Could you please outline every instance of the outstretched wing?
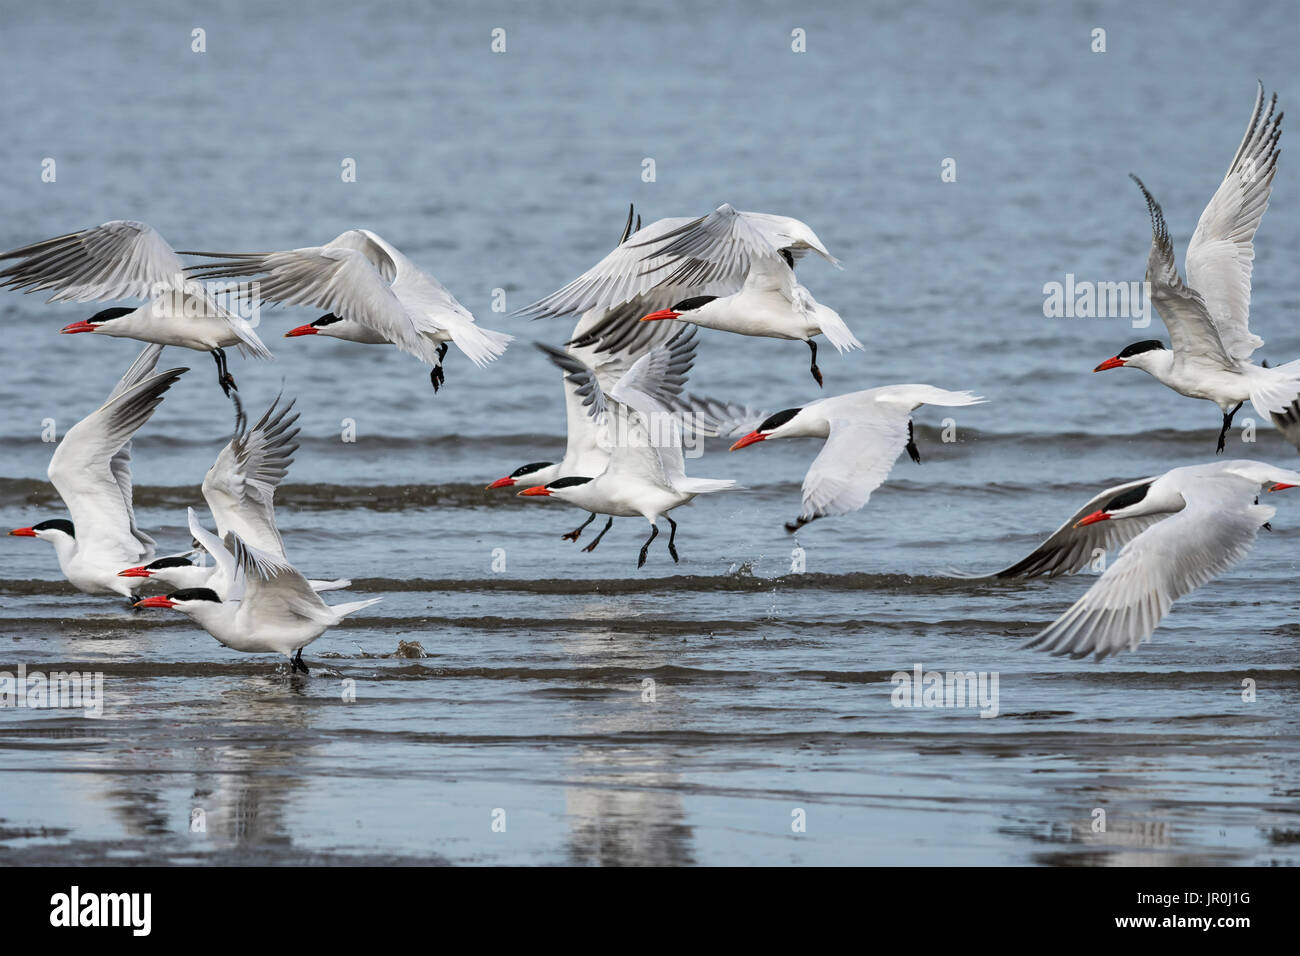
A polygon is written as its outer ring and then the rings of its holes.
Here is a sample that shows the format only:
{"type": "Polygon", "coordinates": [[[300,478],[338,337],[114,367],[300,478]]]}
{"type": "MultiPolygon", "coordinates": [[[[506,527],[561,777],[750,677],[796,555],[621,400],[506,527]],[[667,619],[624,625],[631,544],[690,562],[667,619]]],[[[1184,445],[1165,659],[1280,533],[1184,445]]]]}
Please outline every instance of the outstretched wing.
{"type": "Polygon", "coordinates": [[[82,550],[106,564],[122,566],[137,563],[152,552],[152,540],[138,534],[131,499],[130,451],[126,447],[137,430],[152,416],[164,394],[187,369],[180,368],[142,377],[145,368],[151,369],[160,346],[150,346],[122,380],[128,387],[114,393],[102,406],[67,431],[52,457],[47,474],[68,509],[82,550]]]}
{"type": "Polygon", "coordinates": [[[371,230],[351,230],[361,236],[389,262],[396,268],[391,288],[423,333],[445,332],[459,349],[478,366],[482,367],[501,355],[514,336],[477,326],[472,313],[460,303],[440,281],[420,268],[399,250],[371,230]]]}
{"type": "Polygon", "coordinates": [[[565,372],[566,380],[571,383],[592,417],[598,417],[606,411],[608,399],[646,401],[659,406],[671,407],[681,394],[694,360],[697,345],[694,327],[686,326],[666,342],[655,346],[629,365],[619,377],[607,395],[601,384],[602,370],[594,367],[572,351],[558,349],[541,343],[536,344],[555,365],[565,372]]]}
{"type": "Polygon", "coordinates": [[[1073,514],[1031,553],[1013,564],[988,576],[1003,578],[1045,575],[1050,577],[1077,572],[1087,566],[1100,554],[1106,554],[1127,543],[1157,522],[1167,517],[1170,512],[1101,521],[1078,527],[1077,522],[1094,513],[1122,494],[1149,485],[1157,476],[1138,479],[1108,488],[1095,496],[1073,514]]]}
{"type": "Polygon", "coordinates": [[[293,412],[293,400],[282,406],[278,396],[252,429],[238,432],[222,450],[204,478],[202,492],[216,523],[218,536],[233,531],[253,547],[283,558],[285,553],[274,515],[274,492],[287,473],[297,449],[298,414],[293,412]]]}
{"type": "Polygon", "coordinates": [[[587,271],[555,292],[518,310],[515,314],[537,318],[584,313],[592,310],[611,311],[638,299],[644,309],[640,314],[670,306],[690,296],[703,294],[726,295],[739,291],[743,277],[725,281],[676,281],[662,270],[675,262],[673,258],[650,252],[644,247],[694,220],[678,217],[659,220],[636,232],[587,271]]]}
{"type": "Polygon", "coordinates": [[[1264,90],[1261,83],[1248,128],[1222,182],[1202,213],[1185,255],[1188,284],[1199,293],[1230,357],[1245,363],[1263,341],[1249,330],[1249,313],[1254,253],[1253,239],[1268,203],[1277,163],[1282,114],[1275,114],[1276,93],[1264,109],[1264,90]]]}
{"type": "Polygon", "coordinates": [[[245,590],[242,601],[255,611],[259,621],[271,628],[278,624],[290,626],[306,621],[326,625],[334,624],[337,616],[320,598],[303,576],[284,560],[249,545],[233,532],[225,535],[226,546],[232,553],[245,582],[245,590]]]}
{"type": "Polygon", "coordinates": [[[654,255],[656,261],[645,269],[646,274],[677,284],[700,285],[716,282],[727,284],[742,283],[753,267],[793,269],[797,261],[811,250],[838,267],[838,261],[826,249],[810,227],[796,219],[768,214],[738,211],[725,202],[711,213],[657,236],[629,241],[628,245],[654,255]]]}
{"type": "Polygon", "coordinates": [[[823,516],[848,513],[862,508],[888,475],[897,458],[907,445],[909,434],[908,413],[888,414],[884,408],[880,413],[830,419],[830,435],[806,474],[802,488],[802,508],[798,524],[804,524],[823,516]]]}
{"type": "Polygon", "coordinates": [[[191,272],[204,279],[246,277],[257,277],[259,298],[288,305],[312,305],[368,327],[389,342],[430,365],[438,365],[437,344],[421,332],[421,322],[409,312],[393,291],[390,274],[396,276],[396,265],[357,230],[350,230],[326,245],[272,253],[228,254],[220,261],[191,268],[191,272]]]}
{"type": "Polygon", "coordinates": [[[1097,582],[1063,615],[1024,646],[1078,658],[1094,653],[1097,661],[1123,648],[1133,650],[1150,636],[1175,601],[1225,571],[1249,551],[1261,527],[1277,510],[1271,506],[1252,504],[1259,486],[1243,478],[1202,479],[1194,488],[1184,491],[1187,507],[1149,527],[1130,542],[1097,582]]]}
{"type": "Polygon", "coordinates": [[[152,298],[162,287],[179,288],[184,286],[183,263],[177,254],[155,229],[140,221],[113,220],[96,227],[38,242],[0,254],[0,259],[19,259],[17,263],[0,273],[1,285],[29,292],[54,290],[49,300],[78,302],[132,298],[152,298]]]}
{"type": "Polygon", "coordinates": [[[1160,206],[1138,178],[1131,176],[1145,195],[1152,222],[1153,235],[1145,279],[1150,285],[1151,299],[1169,332],[1174,350],[1189,359],[1194,358],[1221,368],[1235,371],[1239,365],[1228,353],[1201,295],[1184,283],[1178,272],[1173,247],[1160,206]]]}

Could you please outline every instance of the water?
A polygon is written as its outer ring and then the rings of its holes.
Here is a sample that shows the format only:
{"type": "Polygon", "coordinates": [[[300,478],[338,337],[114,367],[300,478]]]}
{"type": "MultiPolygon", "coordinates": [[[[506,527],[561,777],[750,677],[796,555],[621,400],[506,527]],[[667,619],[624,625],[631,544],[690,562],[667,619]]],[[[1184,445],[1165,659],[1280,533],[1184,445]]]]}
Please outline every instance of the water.
{"type": "MultiPolygon", "coordinates": [[[[1075,599],[1091,581],[962,582],[949,570],[998,568],[1021,556],[1098,487],[1210,458],[1218,414],[1134,372],[1088,373],[1143,332],[1121,319],[1044,319],[1044,282],[1141,279],[1150,235],[1133,170],[1163,202],[1180,254],[1242,131],[1256,78],[1284,85],[1300,29],[1287,4],[1268,4],[911,6],[872,12],[856,6],[608,4],[587,13],[545,3],[475,5],[470,12],[316,3],[311,15],[225,3],[196,14],[161,3],[129,20],[95,4],[46,4],[8,12],[0,46],[4,82],[0,246],[8,247],[117,217],[146,219],[180,248],[273,249],[322,242],[351,226],[373,227],[444,281],[484,324],[521,336],[504,358],[482,372],[454,354],[437,397],[416,362],[389,350],[277,335],[317,313],[285,308],[262,316],[275,364],[231,361],[250,412],[285,388],[302,411],[302,447],[278,503],[290,557],[313,577],[353,576],[355,597],[385,598],[308,648],[312,678],[291,682],[274,659],[228,651],[182,618],[71,592],[44,543],[9,538],[0,550],[0,667],[103,672],[105,716],[19,709],[0,710],[0,858],[8,863],[145,861],[465,863],[1296,864],[1298,503],[1279,495],[1280,514],[1244,563],[1179,603],[1150,645],[1102,663],[1061,661],[1016,648],[1075,599]],[[807,572],[791,573],[799,485],[817,442],[775,442],[730,455],[716,442],[688,470],[748,486],[679,511],[679,566],[657,540],[644,571],[634,566],[645,525],[621,520],[592,555],[559,538],[582,514],[481,489],[522,463],[561,454],[563,417],[559,377],[526,340],[564,341],[567,321],[526,322],[490,311],[497,287],[513,309],[563,284],[612,247],[630,201],[649,218],[702,212],[722,202],[804,218],[847,267],[806,262],[802,279],[870,344],[866,355],[821,354],[830,392],[912,380],[981,392],[991,403],[953,412],[959,442],[942,442],[944,409],[917,414],[922,467],[903,459],[865,511],[801,531],[807,572]],[[892,673],[925,670],[998,672],[1000,712],[891,707],[892,673]],[[395,657],[398,641],[419,642],[427,658],[395,657]],[[807,54],[789,52],[793,28],[807,30],[807,54]],[[57,183],[40,182],[42,158],[57,160],[57,183]],[[488,50],[496,26],[507,29],[507,53],[488,50]],[[190,52],[193,28],[206,29],[207,53],[190,52]],[[1107,53],[1088,49],[1097,26],[1107,29],[1107,53]],[[342,159],[356,159],[357,182],[340,182],[342,159]],[[957,182],[940,182],[943,159],[957,160],[957,182]]],[[[44,475],[43,419],[62,432],[99,403],[137,351],[133,343],[53,334],[95,309],[3,294],[0,524],[11,528],[61,513],[44,475]]],[[[185,544],[184,510],[233,423],[207,355],[169,352],[163,363],[193,365],[136,441],[138,515],[167,551],[185,544]]],[[[703,331],[694,387],[775,410],[813,398],[804,346],[703,331]]],[[[1291,264],[1299,237],[1297,177],[1286,154],[1258,240],[1252,315],[1274,362],[1300,355],[1291,264]]],[[[1263,422],[1254,445],[1233,438],[1230,454],[1290,463],[1296,454],[1263,422]]],[[[1283,108],[1294,109],[1300,90],[1279,86],[1283,108]]]]}

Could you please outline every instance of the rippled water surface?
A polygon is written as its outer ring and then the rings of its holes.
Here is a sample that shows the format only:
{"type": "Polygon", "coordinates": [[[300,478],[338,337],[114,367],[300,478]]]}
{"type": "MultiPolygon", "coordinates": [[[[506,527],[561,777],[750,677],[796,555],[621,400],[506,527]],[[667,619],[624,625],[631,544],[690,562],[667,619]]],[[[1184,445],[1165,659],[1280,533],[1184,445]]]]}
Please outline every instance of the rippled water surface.
{"type": "MultiPolygon", "coordinates": [[[[1297,556],[1300,500],[1286,500],[1247,561],[1179,603],[1150,645],[1099,664],[1055,659],[1016,648],[1071,603],[1092,579],[988,583],[951,574],[1009,564],[1101,486],[1211,458],[1218,413],[1137,373],[1089,371],[1142,333],[1123,319],[1044,319],[1042,285],[1055,280],[1140,280],[1150,234],[1134,171],[1161,199],[1180,251],[1240,138],[1258,75],[1293,110],[1297,20],[1288,4],[914,4],[887,12],[852,3],[743,5],[490,3],[436,13],[426,5],[208,5],[199,13],[162,2],[129,18],[105,5],[50,3],[6,10],[0,41],[5,136],[0,139],[0,246],[6,248],[114,218],[146,219],[181,249],[262,250],[322,243],[349,226],[372,227],[441,279],[483,322],[521,339],[485,371],[453,353],[436,397],[421,366],[395,351],[278,334],[319,314],[278,308],[261,316],[274,364],[230,361],[250,411],[285,389],[301,410],[302,446],[277,501],[289,556],[312,577],[351,576],[355,598],[385,598],[307,648],[312,677],[292,681],[277,660],[227,650],[182,618],[72,591],[44,543],[15,538],[0,543],[0,669],[102,671],[105,714],[0,708],[0,859],[7,863],[144,861],[477,863],[1266,864],[1297,862],[1297,556]],[[775,442],[729,455],[719,440],[688,471],[746,485],[678,511],[680,565],[658,540],[638,572],[644,522],[620,520],[593,555],[560,538],[584,517],[566,506],[482,490],[521,464],[563,454],[563,403],[558,376],[528,341],[563,342],[571,326],[492,312],[494,288],[515,308],[562,285],[614,245],[630,201],[648,218],[701,213],[721,202],[804,218],[846,266],[805,261],[800,277],[869,344],[865,354],[821,356],[829,392],[916,380],[985,394],[990,404],[957,410],[945,443],[945,409],[917,413],[921,467],[904,458],[864,511],[786,534],[816,441],[775,442]],[[998,675],[997,717],[967,708],[894,708],[891,675],[917,668],[998,675]],[[507,53],[489,51],[494,27],[506,29],[507,53]],[[56,159],[57,182],[40,182],[43,158],[56,159]],[[340,182],[343,158],[356,159],[357,182],[340,182]],[[426,657],[398,657],[399,642],[418,642],[426,657]],[[790,52],[793,29],[806,30],[807,53],[790,52]],[[206,53],[191,52],[193,28],[206,30],[206,53]],[[1107,52],[1089,50],[1096,27],[1106,29],[1107,52]],[[956,160],[957,182],[940,182],[944,159],[956,160]]],[[[13,528],[62,513],[45,476],[47,419],[60,434],[100,402],[138,350],[131,342],[54,333],[95,310],[6,292],[0,403],[0,525],[13,528]]],[[[163,364],[193,366],[136,440],[137,514],[167,552],[185,547],[184,510],[233,423],[208,356],[169,350],[163,364]]],[[[776,411],[815,397],[804,346],[703,331],[693,388],[776,411]]],[[[1300,243],[1300,193],[1286,133],[1280,174],[1257,243],[1252,319],[1275,363],[1300,355],[1293,262],[1300,243]]],[[[1262,422],[1254,444],[1234,433],[1230,453],[1291,464],[1297,453],[1262,422]]]]}

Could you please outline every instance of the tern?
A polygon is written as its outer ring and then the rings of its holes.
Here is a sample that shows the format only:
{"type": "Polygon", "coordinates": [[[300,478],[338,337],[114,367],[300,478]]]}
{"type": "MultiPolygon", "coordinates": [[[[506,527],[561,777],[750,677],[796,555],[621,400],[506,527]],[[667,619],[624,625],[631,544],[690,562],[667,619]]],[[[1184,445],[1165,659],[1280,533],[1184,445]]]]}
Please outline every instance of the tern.
{"type": "Polygon", "coordinates": [[[641,229],[585,273],[548,296],[515,313],[543,317],[583,313],[593,309],[611,310],[633,301],[644,309],[640,321],[674,320],[747,335],[804,341],[811,348],[811,373],[820,386],[824,380],[817,365],[815,336],[823,334],[840,352],[863,348],[836,311],[819,303],[795,278],[794,267],[811,250],[836,266],[840,265],[809,227],[795,218],[740,211],[725,203],[703,218],[663,218],[641,229]]]}
{"type": "Polygon", "coordinates": [[[796,520],[785,525],[790,533],[823,516],[849,513],[865,506],[874,490],[884,482],[899,455],[906,450],[914,462],[920,463],[919,451],[914,440],[911,413],[923,405],[958,407],[982,403],[986,400],[967,391],[948,391],[924,383],[887,386],[831,397],[775,413],[730,447],[734,451],[765,440],[798,437],[818,437],[828,439],[806,474],[802,487],[802,511],[796,520]]]}
{"type": "Polygon", "coordinates": [[[280,653],[289,659],[292,672],[310,673],[302,658],[302,649],[346,617],[383,599],[374,598],[332,606],[324,603],[305,578],[288,563],[248,545],[233,531],[224,538],[238,576],[230,596],[225,599],[209,587],[181,589],[164,596],[152,596],[136,602],[137,607],[173,608],[187,615],[222,644],[238,651],[253,653],[280,653]]]}
{"type": "Polygon", "coordinates": [[[1075,573],[1116,548],[1123,548],[1093,586],[1059,618],[1024,646],[1078,658],[1094,653],[1097,661],[1126,647],[1132,651],[1150,637],[1175,601],[1221,574],[1247,554],[1261,528],[1268,528],[1276,509],[1257,500],[1261,490],[1275,491],[1300,486],[1300,473],[1249,460],[1231,460],[1179,468],[1112,487],[1093,497],[1028,556],[992,576],[1003,578],[1075,573]]]}
{"type": "Polygon", "coordinates": [[[271,355],[248,320],[230,312],[217,303],[202,284],[186,278],[181,258],[154,228],[140,221],[112,220],[101,225],[0,253],[0,259],[18,259],[17,263],[0,272],[1,285],[31,292],[55,290],[48,302],[64,301],[77,302],[146,298],[150,302],[137,308],[107,308],[84,320],[61,329],[66,335],[87,332],[209,352],[216,362],[219,383],[227,396],[236,386],[227,366],[225,348],[235,346],[246,356],[269,360],[271,355]]]}
{"type": "Polygon", "coordinates": [[[1155,339],[1133,343],[1095,368],[1094,372],[1123,367],[1138,367],[1181,395],[1215,402],[1223,416],[1216,449],[1221,454],[1235,414],[1248,399],[1261,416],[1271,417],[1286,432],[1286,416],[1300,393],[1300,359],[1274,368],[1252,364],[1250,356],[1264,341],[1248,329],[1254,249],[1253,240],[1267,205],[1276,168],[1282,113],[1274,114],[1276,94],[1264,109],[1264,92],[1261,84],[1249,124],[1226,175],[1203,212],[1185,253],[1186,283],[1179,275],[1173,246],[1161,208],[1142,181],[1133,176],[1146,199],[1154,233],[1146,272],[1151,300],[1168,329],[1172,349],[1155,339]]]}
{"type": "Polygon", "coordinates": [[[610,516],[604,528],[584,550],[593,551],[612,524],[613,517],[643,517],[651,524],[651,532],[640,551],[637,567],[644,567],[650,545],[659,533],[657,521],[662,515],[671,527],[668,550],[675,563],[679,558],[675,545],[676,522],[667,513],[691,501],[700,494],[718,492],[737,487],[733,480],[691,478],[685,475],[680,412],[674,411],[661,399],[665,391],[684,378],[683,364],[688,365],[693,353],[690,330],[683,330],[669,342],[655,347],[634,362],[608,394],[601,386],[597,372],[589,367],[576,368],[567,375],[589,402],[589,415],[606,418],[609,458],[604,470],[595,475],[570,475],[524,489],[519,495],[556,497],[593,513],[610,516]]]}
{"type": "Polygon", "coordinates": [[[189,369],[179,368],[154,373],[162,345],[148,345],[120,380],[106,401],[95,411],[68,430],[54,452],[47,475],[68,510],[71,519],[57,518],[9,531],[9,535],[37,537],[52,543],[62,572],[69,582],[85,593],[130,596],[140,580],[120,577],[117,572],[124,566],[150,561],[155,553],[155,541],[137,527],[133,506],[131,463],[131,438],[149,420],[165,393],[189,369]]]}
{"type": "Polygon", "coordinates": [[[442,365],[450,341],[481,368],[502,354],[514,336],[478,327],[473,316],[440,281],[420,269],[400,251],[377,234],[367,229],[350,229],[322,246],[267,253],[185,253],[222,260],[189,269],[205,278],[257,277],[261,299],[289,305],[311,305],[328,310],[327,314],[309,324],[290,329],[285,336],[322,335],[365,344],[391,344],[431,366],[430,379],[436,392],[445,381],[442,365]]]}
{"type": "MultiPolygon", "coordinates": [[[[561,367],[564,383],[567,432],[566,451],[560,462],[540,461],[528,463],[486,486],[487,490],[511,487],[521,483],[530,485],[545,484],[560,477],[599,474],[608,462],[609,452],[601,441],[602,421],[588,412],[588,401],[567,374],[584,366],[593,368],[606,391],[611,388],[634,361],[655,345],[672,338],[681,327],[668,325],[649,330],[650,334],[623,335],[616,340],[604,338],[603,332],[614,326],[635,329],[635,315],[639,310],[594,308],[582,314],[563,352],[538,342],[536,346],[561,367]],[[566,352],[577,365],[562,365],[566,352]]],[[[626,242],[632,232],[634,206],[630,206],[627,221],[617,247],[626,242]]],[[[567,540],[577,540],[577,532],[564,535],[567,540]]]]}
{"type": "MultiPolygon", "coordinates": [[[[610,460],[605,416],[590,414],[590,392],[569,374],[591,369],[603,391],[608,392],[641,356],[657,345],[674,342],[676,374],[658,382],[657,400],[685,414],[684,422],[703,434],[725,433],[766,417],[750,407],[683,393],[685,378],[692,364],[696,346],[692,330],[673,322],[641,327],[634,322],[641,310],[638,302],[611,310],[593,309],[582,315],[563,351],[537,342],[537,346],[561,370],[565,396],[567,439],[565,454],[559,462],[541,461],[528,463],[489,484],[486,489],[545,485],[562,477],[599,475],[610,460]]],[[[585,528],[595,518],[594,513],[583,524],[561,537],[576,542],[585,528]]],[[[620,244],[632,233],[634,208],[630,208],[620,244]]]]}
{"type": "MultiPolygon", "coordinates": [[[[292,400],[282,405],[278,396],[251,430],[241,411],[237,417],[235,436],[224,446],[203,479],[202,493],[216,524],[218,541],[232,530],[247,543],[281,560],[287,560],[283,542],[274,515],[274,493],[288,472],[298,445],[297,414],[292,400]]],[[[196,565],[188,555],[170,555],[117,572],[123,577],[150,578],[171,588],[212,587],[221,591],[219,568],[213,565],[196,565]]],[[[352,582],[344,579],[333,581],[310,581],[314,590],[333,590],[347,587],[352,582]]]]}

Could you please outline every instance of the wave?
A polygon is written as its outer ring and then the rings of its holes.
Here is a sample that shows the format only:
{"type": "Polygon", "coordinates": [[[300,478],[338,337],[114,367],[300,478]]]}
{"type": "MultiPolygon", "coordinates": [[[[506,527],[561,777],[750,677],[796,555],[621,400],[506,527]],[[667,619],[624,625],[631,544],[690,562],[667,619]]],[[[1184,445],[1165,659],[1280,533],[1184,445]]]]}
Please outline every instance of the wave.
{"type": "MultiPolygon", "coordinates": [[[[565,434],[523,433],[458,433],[395,435],[365,433],[356,443],[343,443],[337,434],[310,434],[304,431],[297,439],[302,449],[314,452],[344,451],[348,453],[390,450],[411,452],[492,449],[494,458],[511,459],[503,450],[517,449],[521,451],[547,449],[561,455],[566,443],[565,434]]],[[[1208,425],[1198,429],[1155,428],[1139,432],[1071,430],[1020,430],[1007,432],[963,426],[957,444],[1040,445],[1047,443],[1067,445],[1071,448],[1111,448],[1116,441],[1140,439],[1144,444],[1187,447],[1198,453],[1203,451],[1207,442],[1213,442],[1216,428],[1208,425]]],[[[214,455],[229,437],[221,432],[197,438],[192,430],[172,433],[163,427],[142,433],[134,440],[140,448],[212,447],[214,455]]],[[[914,427],[920,444],[944,445],[942,425],[917,422],[914,427]]],[[[34,440],[31,433],[0,435],[0,450],[28,449],[34,440]]],[[[1257,436],[1260,442],[1285,444],[1285,440],[1271,427],[1261,427],[1257,436]]],[[[706,448],[726,448],[732,438],[709,439],[706,448]]]]}
{"type": "MultiPolygon", "coordinates": [[[[983,579],[889,573],[850,572],[837,574],[819,573],[788,574],[770,578],[755,576],[746,565],[733,573],[713,575],[670,575],[658,577],[619,578],[413,578],[397,579],[377,577],[353,578],[352,591],[357,593],[448,592],[495,592],[570,595],[612,595],[667,592],[677,594],[688,592],[739,592],[743,593],[808,590],[855,591],[906,591],[910,593],[967,592],[984,587],[1014,587],[1006,582],[983,579]]],[[[0,579],[0,592],[19,595],[59,595],[76,593],[72,586],[62,581],[35,579],[0,579]]]]}
{"type": "MultiPolygon", "coordinates": [[[[536,503],[527,502],[508,492],[488,492],[480,483],[406,484],[363,485],[323,483],[286,483],[276,490],[277,508],[308,510],[348,510],[357,509],[392,512],[416,508],[536,507],[536,503]]],[[[203,505],[198,483],[177,486],[135,485],[132,491],[136,508],[158,508],[184,511],[186,507],[203,505]]],[[[22,478],[0,478],[0,506],[52,506],[62,509],[62,504],[52,485],[45,480],[22,478]]]]}

